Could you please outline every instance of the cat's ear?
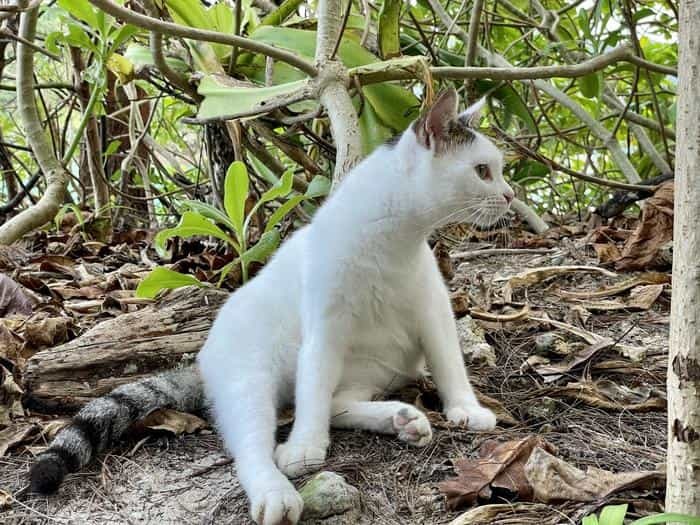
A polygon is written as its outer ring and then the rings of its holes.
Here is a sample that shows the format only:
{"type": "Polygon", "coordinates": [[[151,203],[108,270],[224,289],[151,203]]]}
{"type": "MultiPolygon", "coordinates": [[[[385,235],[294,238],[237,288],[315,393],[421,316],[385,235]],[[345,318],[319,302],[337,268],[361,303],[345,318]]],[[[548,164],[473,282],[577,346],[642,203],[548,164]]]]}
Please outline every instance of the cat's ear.
{"type": "Polygon", "coordinates": [[[458,100],[457,91],[453,88],[448,88],[440,94],[426,116],[424,126],[428,135],[437,138],[443,137],[448,129],[448,123],[457,117],[458,100]]]}
{"type": "Polygon", "coordinates": [[[460,113],[458,118],[460,122],[470,128],[477,128],[479,124],[482,117],[482,111],[484,107],[487,99],[483,97],[467,108],[464,112],[460,113]]]}
{"type": "Polygon", "coordinates": [[[449,123],[457,118],[457,108],[458,100],[455,88],[449,88],[441,93],[430,109],[425,115],[415,122],[414,129],[418,142],[429,150],[433,146],[437,147],[438,144],[446,139],[449,127],[449,123]]]}

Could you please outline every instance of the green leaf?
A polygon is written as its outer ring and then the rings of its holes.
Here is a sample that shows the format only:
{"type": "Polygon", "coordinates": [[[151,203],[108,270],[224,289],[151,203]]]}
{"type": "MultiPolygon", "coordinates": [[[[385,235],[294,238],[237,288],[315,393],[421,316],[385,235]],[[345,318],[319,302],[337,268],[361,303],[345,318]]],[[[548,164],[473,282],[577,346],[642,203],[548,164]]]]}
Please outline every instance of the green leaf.
{"type": "Polygon", "coordinates": [[[379,14],[378,25],[378,41],[381,55],[385,59],[391,58],[400,55],[399,28],[401,9],[403,2],[399,0],[384,0],[379,14]]]}
{"type": "MultiPolygon", "coordinates": [[[[380,120],[394,131],[402,131],[419,115],[420,103],[410,90],[391,83],[381,83],[365,86],[362,90],[365,100],[369,102],[380,120]]],[[[305,58],[313,61],[316,44],[316,32],[283,27],[261,26],[250,35],[251,39],[293,51],[305,58]]],[[[342,38],[338,55],[346,67],[352,68],[376,62],[378,58],[352,39],[342,38]]],[[[277,62],[275,66],[273,83],[291,82],[307,76],[288,65],[277,62]]],[[[252,78],[261,83],[265,80],[265,61],[256,57],[257,68],[247,71],[252,78]]]]}
{"type": "Polygon", "coordinates": [[[220,269],[220,274],[219,279],[217,283],[217,287],[221,287],[226,277],[234,267],[240,264],[240,258],[237,258],[232,261],[228,263],[220,269]]]}
{"type": "Polygon", "coordinates": [[[235,232],[237,233],[239,242],[243,241],[243,227],[245,215],[245,205],[249,192],[249,179],[246,167],[244,163],[240,161],[235,161],[228,168],[225,180],[224,201],[224,206],[227,214],[233,223],[235,232]]]}
{"type": "Polygon", "coordinates": [[[191,285],[202,287],[204,284],[193,276],[179,273],[164,267],[155,267],[139,284],[135,293],[136,297],[147,298],[154,298],[162,289],[173,289],[191,285]]]}
{"type": "Polygon", "coordinates": [[[269,13],[261,20],[260,25],[264,25],[277,26],[281,25],[283,21],[296,11],[299,6],[304,0],[285,0],[277,8],[269,13]]]}
{"type": "Polygon", "coordinates": [[[624,525],[624,519],[627,512],[628,504],[622,504],[620,505],[609,505],[604,507],[601,512],[598,520],[600,525],[624,525]]]}
{"type": "Polygon", "coordinates": [[[252,262],[264,263],[278,247],[280,242],[280,235],[278,230],[272,229],[264,233],[256,244],[244,253],[241,258],[246,265],[252,262]]]}
{"type": "Polygon", "coordinates": [[[525,185],[544,179],[550,172],[550,168],[544,164],[534,160],[529,159],[525,159],[519,162],[513,175],[512,176],[512,180],[520,184],[525,185]]]}
{"type": "MultiPolygon", "coordinates": [[[[133,43],[132,43],[127,46],[124,57],[130,60],[137,68],[141,66],[153,66],[154,64],[153,56],[150,49],[145,46],[133,43]]],[[[174,71],[183,72],[189,71],[189,65],[184,61],[180,59],[166,56],[165,61],[174,71]]]]}
{"type": "Polygon", "coordinates": [[[598,519],[595,515],[591,515],[583,518],[582,523],[582,525],[599,525],[598,519]]]}
{"type": "Polygon", "coordinates": [[[631,523],[630,525],[654,525],[668,523],[668,522],[675,523],[682,523],[688,525],[700,525],[700,517],[674,513],[662,513],[642,518],[631,523]]]}
{"type": "Polygon", "coordinates": [[[77,19],[85,22],[93,28],[98,30],[100,27],[97,11],[93,9],[88,0],[58,0],[58,5],[77,19]]]}
{"type": "Polygon", "coordinates": [[[156,235],[154,239],[155,245],[158,250],[164,250],[165,243],[168,239],[176,236],[184,238],[200,235],[203,236],[211,236],[235,245],[234,241],[219,228],[205,217],[197,213],[187,211],[182,214],[180,221],[176,227],[163,230],[156,235]]]}
{"type": "Polygon", "coordinates": [[[279,182],[264,193],[263,193],[258,202],[258,204],[267,202],[288,195],[292,189],[293,179],[293,169],[288,169],[283,174],[279,182]]]}
{"type": "Polygon", "coordinates": [[[229,217],[223,212],[210,204],[194,200],[183,200],[183,205],[190,210],[227,227],[233,232],[235,232],[235,226],[229,217]]]}
{"type": "Polygon", "coordinates": [[[71,46],[80,48],[80,49],[92,51],[98,53],[99,51],[83,28],[78,23],[67,23],[68,33],[63,35],[62,38],[56,39],[62,41],[71,46]]]}
{"type": "Polygon", "coordinates": [[[359,118],[359,122],[363,151],[364,156],[368,155],[376,148],[394,135],[393,131],[384,125],[378,117],[371,104],[365,104],[359,118]]]}
{"type": "Polygon", "coordinates": [[[592,73],[578,79],[578,85],[581,92],[585,97],[589,98],[593,98],[597,97],[600,90],[600,79],[598,73],[592,73]]]}
{"type": "MultiPolygon", "coordinates": [[[[231,34],[234,32],[234,17],[232,8],[222,1],[209,8],[205,8],[201,2],[189,0],[165,0],[165,4],[174,22],[190,27],[231,34]]],[[[220,62],[231,53],[231,46],[223,44],[202,44],[198,42],[197,46],[206,54],[206,48],[211,48],[220,62]]]]}
{"type": "Polygon", "coordinates": [[[115,51],[125,42],[141,31],[140,28],[130,24],[126,24],[111,33],[110,38],[112,41],[110,48],[111,51],[115,51]]]}
{"type": "Polygon", "coordinates": [[[114,154],[119,148],[121,144],[121,140],[115,139],[110,142],[104,152],[104,156],[105,158],[109,156],[114,154]]]}
{"type": "Polygon", "coordinates": [[[292,102],[295,98],[299,100],[305,96],[305,87],[309,85],[307,80],[302,80],[274,86],[258,87],[249,87],[231,86],[220,83],[219,78],[213,75],[203,77],[197,92],[204,97],[199,109],[198,118],[212,118],[233,115],[249,115],[258,112],[265,112],[270,105],[270,100],[279,97],[289,97],[292,102]],[[298,97],[293,95],[298,92],[298,97]]]}
{"type": "Polygon", "coordinates": [[[331,187],[331,183],[330,179],[324,176],[320,175],[316,175],[309,184],[305,193],[305,198],[316,198],[328,195],[330,192],[331,187]]]}
{"type": "Polygon", "coordinates": [[[288,200],[273,212],[268,219],[264,230],[265,234],[273,230],[276,225],[295,207],[306,198],[304,195],[296,195],[288,200]]]}

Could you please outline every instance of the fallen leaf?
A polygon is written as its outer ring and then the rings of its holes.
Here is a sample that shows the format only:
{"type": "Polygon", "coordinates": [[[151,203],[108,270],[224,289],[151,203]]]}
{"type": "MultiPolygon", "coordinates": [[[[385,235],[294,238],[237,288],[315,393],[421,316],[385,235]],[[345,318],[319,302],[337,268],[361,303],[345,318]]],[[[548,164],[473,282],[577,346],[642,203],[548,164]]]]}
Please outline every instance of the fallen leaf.
{"type": "Polygon", "coordinates": [[[609,380],[600,380],[596,382],[585,381],[568,383],[566,386],[556,389],[555,394],[580,400],[591,406],[608,410],[638,412],[665,410],[667,404],[667,400],[657,397],[652,397],[651,388],[647,387],[631,388],[623,385],[619,385],[609,380]]]}
{"type": "Polygon", "coordinates": [[[13,499],[12,495],[8,492],[4,490],[0,489],[0,510],[6,510],[10,508],[12,503],[13,499]]]}
{"type": "Polygon", "coordinates": [[[40,429],[39,425],[32,423],[25,423],[27,424],[11,425],[0,431],[0,457],[4,456],[9,449],[26,442],[29,438],[33,437],[38,433],[40,429]]]}
{"type": "Polygon", "coordinates": [[[610,338],[604,338],[599,341],[569,356],[562,361],[554,364],[540,364],[533,367],[536,372],[543,377],[545,383],[554,382],[570,372],[578,366],[588,361],[598,353],[613,346],[616,342],[610,338]]]}
{"type": "Polygon", "coordinates": [[[489,523],[493,523],[496,518],[510,518],[509,523],[516,523],[516,521],[511,521],[518,519],[517,523],[531,523],[524,517],[529,514],[533,519],[537,519],[545,513],[551,513],[551,508],[543,504],[531,503],[509,503],[507,504],[498,504],[482,505],[471,509],[453,520],[447,525],[481,525],[489,523]]]}
{"type": "Polygon", "coordinates": [[[665,482],[665,476],[662,472],[651,471],[629,472],[618,474],[590,467],[585,472],[558,458],[542,448],[538,447],[532,451],[524,467],[525,476],[532,489],[534,499],[544,503],[567,500],[578,501],[595,501],[616,492],[632,488],[649,488],[665,482]]]}
{"type": "Polygon", "coordinates": [[[629,298],[623,299],[596,301],[580,301],[579,304],[586,309],[592,311],[615,311],[619,310],[632,311],[647,310],[651,307],[661,294],[664,288],[664,284],[639,286],[631,290],[629,298]]]}
{"type": "Polygon", "coordinates": [[[195,415],[170,409],[159,409],[147,415],[141,422],[145,427],[155,430],[164,430],[172,433],[178,435],[185,433],[189,434],[202,429],[206,428],[210,425],[204,420],[195,415]]]}
{"type": "Polygon", "coordinates": [[[3,366],[0,365],[0,428],[8,426],[12,423],[12,419],[16,417],[20,417],[24,415],[24,410],[22,406],[21,399],[24,392],[15,382],[12,373],[3,366]]]}
{"type": "Polygon", "coordinates": [[[0,273],[0,317],[3,317],[15,314],[24,315],[28,315],[32,312],[34,301],[27,291],[18,283],[6,275],[0,273]]]}
{"type": "Polygon", "coordinates": [[[0,357],[3,357],[15,362],[22,348],[23,342],[11,329],[6,326],[4,322],[0,322],[0,357]]]}
{"type": "Polygon", "coordinates": [[[642,285],[659,284],[667,284],[671,282],[669,274],[658,272],[648,272],[625,280],[618,284],[595,291],[577,292],[574,291],[560,290],[556,293],[566,299],[596,299],[618,295],[626,291],[642,285]]]}
{"type": "Polygon", "coordinates": [[[615,261],[619,259],[621,255],[619,249],[615,244],[609,243],[596,243],[592,245],[594,249],[598,258],[599,263],[604,264],[610,263],[615,261]]]}
{"type": "Polygon", "coordinates": [[[28,345],[34,348],[38,348],[57,345],[68,340],[68,333],[72,320],[66,317],[48,317],[42,312],[27,320],[24,333],[25,339],[28,345]]]}
{"type": "Polygon", "coordinates": [[[557,266],[533,268],[519,273],[509,278],[503,288],[503,296],[506,302],[512,302],[512,296],[514,292],[552,278],[577,272],[597,272],[609,277],[616,277],[617,274],[601,268],[593,266],[577,266],[557,266]]]}
{"type": "Polygon", "coordinates": [[[661,252],[664,245],[673,238],[673,218],[674,197],[673,180],[661,184],[653,196],[646,199],[642,207],[641,219],[637,228],[624,246],[620,257],[615,264],[616,269],[625,271],[642,270],[666,265],[661,256],[661,252]]]}
{"type": "Polygon", "coordinates": [[[525,476],[524,467],[533,450],[537,447],[543,447],[554,452],[553,446],[536,436],[529,436],[520,440],[501,442],[490,440],[485,442],[480,449],[478,459],[460,459],[455,462],[457,477],[441,483],[437,486],[447,499],[447,506],[451,509],[473,504],[478,500],[487,501],[492,498],[494,490],[517,496],[524,500],[531,499],[532,490],[525,476]]]}

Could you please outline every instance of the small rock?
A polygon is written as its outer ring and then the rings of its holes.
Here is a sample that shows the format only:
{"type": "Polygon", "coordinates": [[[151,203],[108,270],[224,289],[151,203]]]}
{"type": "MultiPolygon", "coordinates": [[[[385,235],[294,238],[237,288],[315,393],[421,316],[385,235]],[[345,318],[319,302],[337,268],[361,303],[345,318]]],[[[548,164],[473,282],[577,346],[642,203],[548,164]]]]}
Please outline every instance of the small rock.
{"type": "Polygon", "coordinates": [[[557,341],[557,335],[553,332],[547,332],[539,334],[535,338],[535,353],[539,355],[547,354],[553,350],[555,345],[557,341]]]}
{"type": "Polygon", "coordinates": [[[528,417],[538,420],[549,420],[555,418],[558,411],[558,404],[557,400],[550,397],[545,396],[538,399],[526,408],[526,413],[528,417]]]}
{"type": "Polygon", "coordinates": [[[301,522],[305,525],[348,525],[357,523],[360,517],[360,493],[356,488],[348,484],[341,475],[325,471],[317,474],[306,483],[299,491],[304,503],[304,508],[301,522]]]}
{"type": "Polygon", "coordinates": [[[478,364],[485,363],[490,366],[496,366],[496,356],[494,348],[486,342],[482,328],[476,324],[470,316],[466,316],[458,320],[456,324],[458,336],[461,348],[469,363],[478,364]]]}

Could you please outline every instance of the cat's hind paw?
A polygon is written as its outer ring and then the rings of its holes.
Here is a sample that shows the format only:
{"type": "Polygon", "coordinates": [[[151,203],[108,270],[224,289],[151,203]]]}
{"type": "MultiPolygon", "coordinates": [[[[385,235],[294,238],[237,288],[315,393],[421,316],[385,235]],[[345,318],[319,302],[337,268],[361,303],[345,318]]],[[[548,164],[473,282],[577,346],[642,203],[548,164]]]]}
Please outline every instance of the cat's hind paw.
{"type": "Polygon", "coordinates": [[[420,411],[412,406],[408,405],[401,408],[393,417],[393,426],[399,439],[413,446],[421,447],[426,445],[432,440],[432,431],[431,426],[426,416],[420,411]]]}
{"type": "Polygon", "coordinates": [[[492,411],[479,405],[472,405],[474,406],[462,407],[459,406],[447,409],[445,413],[447,419],[451,422],[459,424],[466,424],[469,429],[479,431],[493,430],[496,426],[497,421],[496,417],[492,411]]]}
{"type": "Polygon", "coordinates": [[[251,494],[251,516],[257,525],[296,525],[301,517],[303,506],[303,501],[300,495],[288,481],[288,486],[282,486],[263,490],[258,493],[251,494]]]}
{"type": "Polygon", "coordinates": [[[319,470],[324,464],[326,457],[326,447],[318,446],[314,444],[304,444],[300,445],[288,442],[278,445],[275,451],[275,461],[279,469],[289,478],[295,478],[307,473],[319,470]]]}

